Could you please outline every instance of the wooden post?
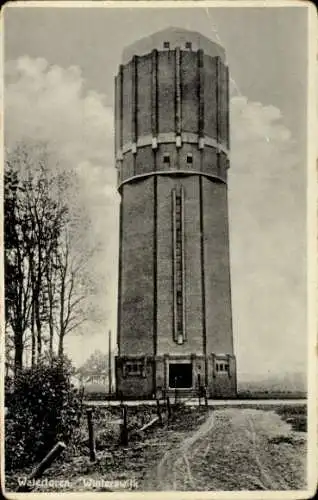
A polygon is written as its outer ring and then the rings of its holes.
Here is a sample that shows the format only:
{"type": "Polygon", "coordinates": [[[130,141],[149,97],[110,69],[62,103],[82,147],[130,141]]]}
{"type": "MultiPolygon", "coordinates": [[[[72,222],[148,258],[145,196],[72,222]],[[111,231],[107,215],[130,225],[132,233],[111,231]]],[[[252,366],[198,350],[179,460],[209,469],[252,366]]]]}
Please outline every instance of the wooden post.
{"type": "Polygon", "coordinates": [[[62,442],[58,442],[50,451],[40,463],[34,470],[27,479],[24,485],[20,485],[17,490],[17,492],[28,492],[32,491],[33,487],[29,486],[28,482],[34,480],[39,479],[45,471],[61,453],[67,446],[62,442]]]}
{"type": "Polygon", "coordinates": [[[170,420],[171,416],[171,408],[170,399],[168,395],[166,399],[167,404],[168,420],[170,420]]]}
{"type": "Polygon", "coordinates": [[[108,382],[109,388],[108,386],[109,399],[111,398],[112,388],[112,368],[111,349],[111,330],[109,330],[108,343],[108,382]]]}
{"type": "Polygon", "coordinates": [[[204,386],[204,394],[205,406],[208,406],[208,399],[207,392],[207,388],[208,387],[204,386]]]}
{"type": "Polygon", "coordinates": [[[159,421],[159,424],[162,426],[163,423],[162,418],[161,412],[160,403],[159,399],[156,399],[157,407],[157,413],[159,421]]]}
{"type": "Polygon", "coordinates": [[[122,405],[121,409],[122,413],[122,421],[120,431],[120,444],[124,446],[127,446],[128,444],[128,437],[127,418],[127,407],[126,405],[122,405]]]}
{"type": "Polygon", "coordinates": [[[138,431],[139,433],[149,428],[155,424],[155,423],[159,421],[159,417],[158,416],[154,418],[149,422],[143,426],[138,431]]]}
{"type": "Polygon", "coordinates": [[[199,373],[197,377],[198,394],[198,398],[199,406],[201,406],[201,390],[202,392],[201,383],[201,378],[199,373]]]}
{"type": "Polygon", "coordinates": [[[96,453],[95,444],[94,431],[92,415],[93,411],[90,407],[86,412],[87,414],[88,431],[89,439],[90,459],[91,462],[94,462],[96,459],[96,453]]]}
{"type": "Polygon", "coordinates": [[[81,420],[83,409],[83,402],[85,389],[84,385],[82,385],[79,391],[80,405],[80,406],[78,414],[78,425],[79,425],[81,420]]]}

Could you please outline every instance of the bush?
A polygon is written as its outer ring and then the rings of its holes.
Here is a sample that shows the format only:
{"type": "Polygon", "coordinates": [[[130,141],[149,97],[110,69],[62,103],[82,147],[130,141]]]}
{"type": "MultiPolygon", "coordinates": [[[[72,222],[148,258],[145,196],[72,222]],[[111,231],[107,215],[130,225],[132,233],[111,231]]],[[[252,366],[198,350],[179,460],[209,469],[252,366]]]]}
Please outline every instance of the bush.
{"type": "Polygon", "coordinates": [[[67,444],[70,440],[73,432],[78,423],[81,403],[78,391],[71,385],[71,378],[73,371],[70,361],[65,358],[61,360],[57,358],[50,359],[42,359],[35,367],[23,369],[15,378],[13,390],[7,392],[5,403],[8,409],[8,414],[5,424],[5,449],[6,471],[18,469],[32,464],[41,460],[57,441],[61,440],[67,444]]]}

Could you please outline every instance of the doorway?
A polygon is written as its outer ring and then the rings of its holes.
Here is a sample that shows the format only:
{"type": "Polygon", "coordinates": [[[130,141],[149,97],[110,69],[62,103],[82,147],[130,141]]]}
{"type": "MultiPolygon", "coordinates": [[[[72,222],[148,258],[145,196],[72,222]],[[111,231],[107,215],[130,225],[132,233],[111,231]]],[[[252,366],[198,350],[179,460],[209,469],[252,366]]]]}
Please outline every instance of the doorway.
{"type": "Polygon", "coordinates": [[[188,388],[192,388],[193,382],[192,363],[169,363],[169,388],[180,388],[184,389],[188,388]]]}

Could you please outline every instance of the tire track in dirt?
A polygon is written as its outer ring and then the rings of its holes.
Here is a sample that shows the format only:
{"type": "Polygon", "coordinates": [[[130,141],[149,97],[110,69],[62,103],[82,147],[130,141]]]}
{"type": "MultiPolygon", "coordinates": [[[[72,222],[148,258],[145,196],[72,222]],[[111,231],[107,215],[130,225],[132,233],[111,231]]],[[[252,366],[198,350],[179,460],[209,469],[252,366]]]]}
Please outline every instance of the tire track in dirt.
{"type": "Polygon", "coordinates": [[[290,435],[290,426],[281,420],[275,412],[249,409],[224,409],[209,413],[205,421],[190,435],[186,435],[186,431],[179,433],[179,441],[170,446],[160,460],[156,468],[152,473],[152,486],[157,490],[221,490],[280,490],[295,489],[304,487],[305,474],[303,468],[304,450],[298,443],[277,445],[273,444],[273,437],[290,435]]]}
{"type": "Polygon", "coordinates": [[[176,479],[178,470],[185,463],[188,478],[192,487],[195,487],[195,483],[193,478],[189,461],[188,454],[192,451],[191,456],[192,460],[199,450],[203,439],[211,432],[214,424],[214,417],[212,412],[194,433],[180,443],[179,447],[167,451],[162,458],[157,467],[157,480],[162,483],[164,481],[166,482],[170,472],[172,469],[173,475],[173,480],[171,489],[176,490],[177,483],[176,479]],[[199,445],[196,450],[192,450],[194,446],[199,440],[199,445]]]}
{"type": "Polygon", "coordinates": [[[286,483],[283,478],[277,477],[274,470],[268,470],[268,466],[263,463],[261,459],[259,450],[259,446],[257,442],[257,437],[254,424],[252,418],[247,414],[247,422],[250,429],[246,429],[246,433],[247,437],[251,443],[252,447],[252,453],[256,464],[257,464],[261,478],[259,480],[260,485],[262,485],[263,489],[277,490],[284,489],[288,487],[286,483]]]}

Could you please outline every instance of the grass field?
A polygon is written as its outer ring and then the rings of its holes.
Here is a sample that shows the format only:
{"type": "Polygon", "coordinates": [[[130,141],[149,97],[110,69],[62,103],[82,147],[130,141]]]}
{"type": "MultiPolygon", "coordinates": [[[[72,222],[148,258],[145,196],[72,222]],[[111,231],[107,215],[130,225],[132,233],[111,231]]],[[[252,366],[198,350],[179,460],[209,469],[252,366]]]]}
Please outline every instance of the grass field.
{"type": "MultiPolygon", "coordinates": [[[[248,408],[222,407],[217,409],[201,407],[190,408],[180,405],[174,408],[172,418],[168,424],[163,413],[164,423],[162,427],[156,424],[143,433],[135,432],[156,416],[156,407],[128,407],[129,444],[125,447],[119,445],[119,426],[116,422],[120,416],[120,407],[96,408],[94,412],[97,458],[96,463],[90,463],[89,458],[87,424],[84,416],[73,443],[47,472],[44,477],[62,482],[67,478],[70,482],[58,491],[102,491],[106,489],[100,483],[100,478],[109,481],[118,480],[139,490],[268,490],[305,489],[306,426],[307,418],[305,405],[293,406],[278,405],[260,407],[252,403],[248,408]]],[[[17,485],[17,477],[28,474],[26,469],[6,478],[6,491],[14,490],[17,485]]],[[[34,491],[51,491],[51,486],[39,485],[34,491]]],[[[111,489],[123,489],[119,486],[111,489]]]]}

